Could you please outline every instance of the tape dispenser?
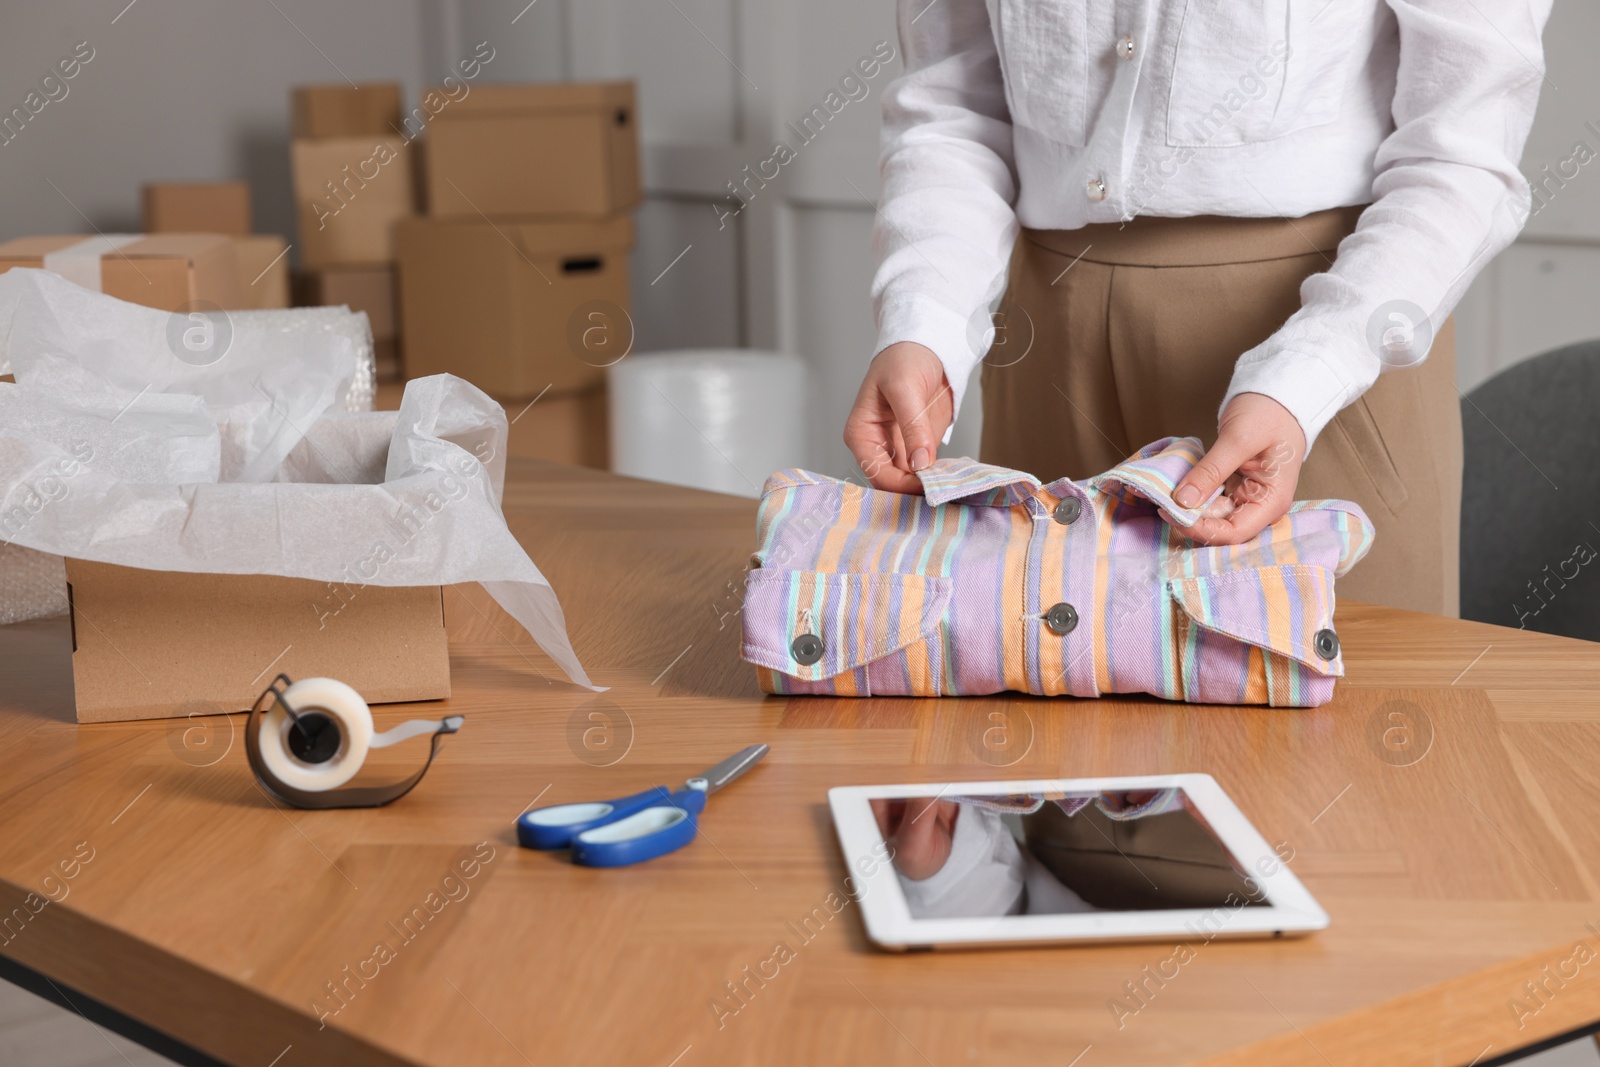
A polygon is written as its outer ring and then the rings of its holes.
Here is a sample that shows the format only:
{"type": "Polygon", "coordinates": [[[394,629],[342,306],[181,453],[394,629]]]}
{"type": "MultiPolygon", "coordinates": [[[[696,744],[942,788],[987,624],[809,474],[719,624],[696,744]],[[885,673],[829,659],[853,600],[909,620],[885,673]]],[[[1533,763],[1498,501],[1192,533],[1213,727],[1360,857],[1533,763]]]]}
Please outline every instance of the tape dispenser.
{"type": "Polygon", "coordinates": [[[354,688],[335,679],[318,677],[294,681],[280,673],[252,707],[245,731],[247,757],[254,774],[266,789],[287,803],[300,808],[321,809],[383,806],[405,795],[423,778],[438,752],[443,736],[457,732],[464,722],[463,716],[449,716],[441,720],[410,720],[383,732],[375,732],[369,706],[354,688]],[[392,784],[343,788],[360,770],[370,749],[380,748],[432,733],[428,761],[410,777],[392,784]]]}

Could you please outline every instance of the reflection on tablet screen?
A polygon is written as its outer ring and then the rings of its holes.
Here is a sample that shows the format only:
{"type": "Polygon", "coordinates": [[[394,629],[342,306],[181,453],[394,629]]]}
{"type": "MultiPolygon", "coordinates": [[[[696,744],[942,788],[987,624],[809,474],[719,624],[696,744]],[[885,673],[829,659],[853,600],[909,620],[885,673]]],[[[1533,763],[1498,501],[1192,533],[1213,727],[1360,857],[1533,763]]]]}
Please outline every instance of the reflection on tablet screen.
{"type": "Polygon", "coordinates": [[[912,917],[924,919],[1100,911],[1136,911],[1266,905],[1267,899],[1180,788],[1075,793],[875,799],[870,802],[881,834],[893,849],[893,862],[912,917]]]}

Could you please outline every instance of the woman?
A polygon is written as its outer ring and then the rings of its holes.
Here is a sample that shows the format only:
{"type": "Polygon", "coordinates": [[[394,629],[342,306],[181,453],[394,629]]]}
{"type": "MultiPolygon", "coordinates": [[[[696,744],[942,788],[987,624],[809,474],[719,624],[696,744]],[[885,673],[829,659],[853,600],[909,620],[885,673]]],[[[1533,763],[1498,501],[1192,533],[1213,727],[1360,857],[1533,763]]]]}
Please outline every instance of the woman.
{"type": "Polygon", "coordinates": [[[1097,4],[1084,0],[900,0],[899,21],[906,72],[886,91],[882,204],[874,238],[881,260],[873,286],[879,344],[845,428],[845,441],[876,487],[913,493],[949,431],[973,366],[983,358],[983,460],[1050,478],[1097,474],[1160,436],[1198,435],[1208,452],[1177,493],[1185,507],[1223,489],[1191,536],[1217,545],[1251,540],[1299,498],[1348,498],[1364,506],[1379,532],[1372,554],[1339,588],[1351,598],[1448,615],[1457,614],[1461,434],[1449,313],[1483,264],[1513,239],[1529,210],[1528,186],[1516,167],[1543,81],[1541,35],[1550,0],[1273,0],[1097,4]]]}

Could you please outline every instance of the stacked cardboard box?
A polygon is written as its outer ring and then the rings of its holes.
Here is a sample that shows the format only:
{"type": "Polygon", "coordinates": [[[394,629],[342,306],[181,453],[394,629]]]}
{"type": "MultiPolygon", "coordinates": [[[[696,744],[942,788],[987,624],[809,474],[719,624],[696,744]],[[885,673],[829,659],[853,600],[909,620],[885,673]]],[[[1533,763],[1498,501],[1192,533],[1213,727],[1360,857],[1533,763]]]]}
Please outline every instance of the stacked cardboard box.
{"type": "Polygon", "coordinates": [[[217,233],[243,236],[252,233],[249,183],[241,181],[219,182],[178,182],[146,183],[142,189],[142,230],[147,233],[217,233]]]}
{"type": "Polygon", "coordinates": [[[398,376],[399,345],[398,318],[395,312],[394,240],[396,224],[416,212],[416,179],[410,130],[402,123],[399,84],[300,86],[292,92],[292,168],[304,270],[294,279],[295,302],[300,305],[344,305],[367,314],[371,323],[380,380],[398,376]]]}
{"type": "Polygon", "coordinates": [[[167,182],[146,184],[142,190],[143,231],[147,234],[218,234],[232,237],[241,281],[238,304],[228,306],[244,309],[275,309],[289,307],[289,274],[286,242],[280,236],[252,233],[249,183],[241,181],[220,182],[167,182]]]}
{"type": "Polygon", "coordinates": [[[206,306],[237,310],[245,305],[234,238],[218,234],[160,234],[95,236],[72,235],[21,237],[0,244],[0,273],[15,267],[50,269],[86,287],[134,303],[169,311],[187,310],[206,306]]]}
{"type": "Polygon", "coordinates": [[[235,253],[238,259],[242,290],[245,298],[242,308],[261,310],[287,308],[291,306],[290,275],[287,243],[283,238],[275,235],[249,235],[234,238],[235,253]]]}
{"type": "Polygon", "coordinates": [[[526,417],[554,430],[537,448],[550,458],[603,465],[603,425],[605,368],[632,350],[628,258],[635,236],[629,212],[641,199],[633,84],[619,83],[472,86],[431,115],[427,125],[426,216],[402,221],[395,232],[407,374],[457,373],[503,401],[514,414],[538,397],[526,417]]]}
{"type": "Polygon", "coordinates": [[[303,86],[293,90],[292,173],[303,263],[310,268],[387,265],[393,260],[393,230],[395,222],[415,212],[415,187],[411,144],[400,122],[400,89],[396,84],[360,86],[303,86]]]}

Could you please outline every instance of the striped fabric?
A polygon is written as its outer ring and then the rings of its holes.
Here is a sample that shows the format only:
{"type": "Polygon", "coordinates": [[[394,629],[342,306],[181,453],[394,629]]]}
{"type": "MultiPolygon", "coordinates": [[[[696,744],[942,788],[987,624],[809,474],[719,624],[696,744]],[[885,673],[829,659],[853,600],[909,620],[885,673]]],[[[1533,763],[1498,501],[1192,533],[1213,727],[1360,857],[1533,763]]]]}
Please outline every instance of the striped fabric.
{"type": "Polygon", "coordinates": [[[775,473],[764,488],[742,616],[743,653],[768,693],[854,695],[976,695],[1010,690],[1049,696],[1136,692],[1190,702],[1314,706],[1328,701],[1343,667],[1333,627],[1334,580],[1363,558],[1374,530],[1359,506],[1335,500],[1301,502],[1246,545],[1210,547],[1192,543],[1182,533],[1198,513],[1178,507],[1170,494],[1203,452],[1197,438],[1168,438],[1148,446],[1111,471],[1083,481],[1059,480],[1044,486],[1033,476],[964,459],[941,459],[921,474],[925,496],[889,493],[796,469],[775,473]],[[1072,497],[1081,505],[1073,522],[1057,521],[1057,504],[1072,497]]]}
{"type": "Polygon", "coordinates": [[[1024,815],[1035,813],[1052,801],[1069,817],[1093,803],[1108,818],[1114,821],[1132,821],[1143,817],[1183,810],[1187,803],[1181,788],[1174,787],[1156,791],[1141,801],[1135,802],[1127,790],[1088,794],[1049,793],[976,796],[954,796],[947,798],[958,804],[970,804],[1000,813],[1024,815]]]}

